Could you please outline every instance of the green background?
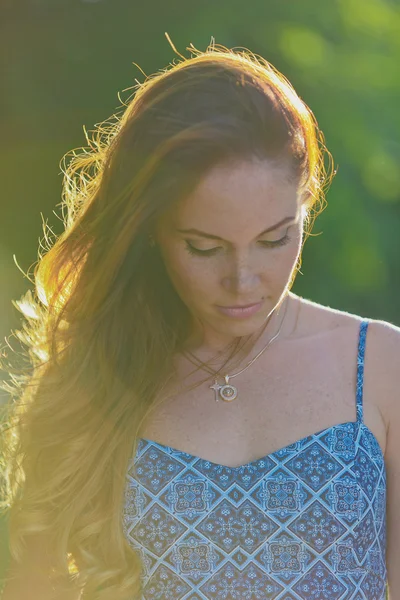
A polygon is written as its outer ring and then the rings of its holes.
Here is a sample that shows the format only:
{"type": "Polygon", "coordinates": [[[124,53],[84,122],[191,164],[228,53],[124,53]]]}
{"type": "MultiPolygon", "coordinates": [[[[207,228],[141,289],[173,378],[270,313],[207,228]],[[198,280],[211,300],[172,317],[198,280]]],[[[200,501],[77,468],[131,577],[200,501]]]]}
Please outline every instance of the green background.
{"type": "MultiPolygon", "coordinates": [[[[39,0],[21,1],[3,0],[0,10],[0,62],[2,86],[0,96],[1,143],[0,242],[0,333],[3,340],[19,323],[19,314],[10,302],[32,286],[17,267],[12,256],[25,272],[37,260],[38,242],[43,236],[41,212],[55,233],[61,233],[61,222],[52,212],[60,202],[62,174],[59,163],[65,152],[86,144],[83,127],[89,130],[121,108],[118,91],[124,99],[131,93],[122,91],[145,79],[135,63],[148,75],[178,58],[164,36],[167,31],[178,50],[189,58],[189,43],[204,51],[211,40],[228,47],[245,47],[268,60],[285,75],[315,114],[338,171],[327,194],[328,206],[318,218],[305,247],[302,267],[292,291],[331,307],[400,324],[400,260],[400,15],[398,2],[386,0],[301,0],[203,1],[196,4],[181,0],[136,2],[129,0],[39,0]]],[[[3,546],[0,562],[7,554],[3,546]]]]}

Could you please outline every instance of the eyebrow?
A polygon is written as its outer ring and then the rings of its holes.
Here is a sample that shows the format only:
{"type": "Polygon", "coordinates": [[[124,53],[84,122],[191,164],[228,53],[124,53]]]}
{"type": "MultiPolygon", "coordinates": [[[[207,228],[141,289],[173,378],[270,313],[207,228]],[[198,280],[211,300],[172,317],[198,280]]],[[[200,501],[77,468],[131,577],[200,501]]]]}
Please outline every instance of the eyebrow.
{"type": "MultiPolygon", "coordinates": [[[[180,233],[197,235],[205,238],[226,241],[220,237],[216,235],[204,232],[194,228],[188,229],[177,229],[180,233]]],[[[259,234],[257,238],[271,231],[272,231],[289,222],[293,222],[297,220],[296,216],[292,217],[287,217],[282,220],[274,225],[270,226],[259,234]]]]}

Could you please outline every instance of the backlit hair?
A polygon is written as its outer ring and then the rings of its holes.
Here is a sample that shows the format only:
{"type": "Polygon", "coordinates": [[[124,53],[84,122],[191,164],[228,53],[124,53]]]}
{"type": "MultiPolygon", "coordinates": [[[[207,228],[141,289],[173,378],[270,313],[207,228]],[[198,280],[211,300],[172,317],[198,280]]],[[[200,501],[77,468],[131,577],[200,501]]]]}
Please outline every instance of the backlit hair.
{"type": "Polygon", "coordinates": [[[148,237],[158,218],[171,204],[187,196],[211,168],[222,163],[258,158],[289,166],[291,175],[298,184],[309,227],[324,203],[324,191],[332,179],[324,165],[325,154],[332,161],[314,116],[285,77],[266,60],[244,49],[230,50],[213,42],[203,53],[190,45],[191,58],[181,58],[138,84],[120,114],[100,123],[79,153],[75,149],[63,171],[63,233],[57,237],[45,233],[46,246],[40,254],[34,270],[34,290],[13,303],[24,316],[24,325],[16,334],[26,348],[27,368],[6,367],[13,383],[2,383],[11,397],[3,430],[2,454],[4,490],[2,507],[9,517],[11,555],[17,561],[21,561],[25,542],[33,535],[47,536],[55,571],[74,577],[79,566],[83,600],[124,600],[139,597],[141,561],[124,536],[122,520],[127,464],[136,450],[141,422],[173,375],[173,357],[188,335],[189,312],[170,283],[159,253],[149,246],[148,237]]]}

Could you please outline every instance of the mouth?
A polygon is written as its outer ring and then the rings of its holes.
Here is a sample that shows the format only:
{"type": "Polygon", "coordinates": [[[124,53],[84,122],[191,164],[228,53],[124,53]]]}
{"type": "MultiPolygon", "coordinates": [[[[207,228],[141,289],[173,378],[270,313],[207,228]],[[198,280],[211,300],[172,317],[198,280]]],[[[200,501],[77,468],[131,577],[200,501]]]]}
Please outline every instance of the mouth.
{"type": "Polygon", "coordinates": [[[259,301],[258,303],[254,303],[243,305],[239,305],[222,307],[222,308],[233,309],[243,309],[255,306],[261,303],[259,301]]]}
{"type": "Polygon", "coordinates": [[[228,307],[224,306],[217,306],[218,310],[224,314],[231,317],[247,317],[252,315],[256,313],[261,307],[263,303],[259,302],[253,304],[232,306],[228,307]]]}

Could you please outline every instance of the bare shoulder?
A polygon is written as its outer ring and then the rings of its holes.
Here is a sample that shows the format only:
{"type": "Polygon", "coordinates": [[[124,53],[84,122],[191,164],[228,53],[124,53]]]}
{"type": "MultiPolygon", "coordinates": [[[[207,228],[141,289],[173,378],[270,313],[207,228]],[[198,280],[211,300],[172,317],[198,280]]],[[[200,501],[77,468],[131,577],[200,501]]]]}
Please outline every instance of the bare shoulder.
{"type": "Polygon", "coordinates": [[[345,334],[345,331],[351,329],[357,331],[361,322],[364,317],[352,313],[329,306],[318,303],[309,299],[291,294],[293,301],[299,304],[298,336],[305,336],[321,334],[326,334],[341,331],[345,334]]]}
{"type": "Polygon", "coordinates": [[[364,320],[369,320],[369,339],[374,338],[374,343],[386,344],[399,343],[400,327],[397,326],[387,321],[374,319],[318,303],[308,299],[291,294],[296,301],[301,304],[301,311],[303,314],[303,328],[313,329],[321,331],[326,330],[333,330],[337,328],[341,328],[354,327],[358,329],[361,322],[364,320]]]}
{"type": "Polygon", "coordinates": [[[400,388],[399,384],[400,370],[400,327],[388,321],[374,319],[319,304],[304,298],[299,298],[303,315],[301,328],[306,331],[331,335],[333,342],[342,345],[348,343],[352,343],[359,332],[360,324],[363,320],[367,319],[369,323],[365,347],[365,379],[368,389],[368,395],[376,400],[387,428],[393,419],[400,421],[400,388]]]}

